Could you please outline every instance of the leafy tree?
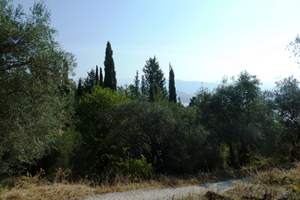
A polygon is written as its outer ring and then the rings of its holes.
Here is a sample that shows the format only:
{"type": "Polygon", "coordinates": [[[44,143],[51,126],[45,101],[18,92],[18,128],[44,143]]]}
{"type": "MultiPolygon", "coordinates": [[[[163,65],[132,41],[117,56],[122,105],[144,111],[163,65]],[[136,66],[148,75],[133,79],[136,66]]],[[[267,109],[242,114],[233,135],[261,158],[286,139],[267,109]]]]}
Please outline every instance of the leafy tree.
{"type": "Polygon", "coordinates": [[[93,176],[102,180],[107,176],[116,175],[116,170],[113,170],[113,167],[116,167],[116,162],[121,161],[123,155],[119,153],[119,149],[113,149],[114,140],[112,140],[109,133],[112,128],[117,125],[112,117],[114,107],[127,101],[126,98],[107,88],[96,87],[93,88],[91,94],[87,93],[82,97],[77,110],[79,121],[77,127],[78,130],[81,134],[81,143],[76,152],[74,159],[74,172],[78,175],[84,176],[89,175],[93,176]],[[81,161],[85,160],[85,162],[81,161]]]}
{"type": "Polygon", "coordinates": [[[300,50],[299,52],[300,46],[300,39],[299,34],[295,39],[294,41],[290,42],[289,46],[288,44],[288,48],[292,53],[294,57],[295,57],[298,64],[300,63],[299,56],[300,58],[300,50]]]}
{"type": "Polygon", "coordinates": [[[252,76],[245,72],[240,74],[237,80],[230,84],[224,83],[216,89],[216,91],[212,94],[206,91],[201,92],[196,99],[193,99],[192,104],[198,106],[198,116],[201,124],[203,124],[212,134],[213,140],[217,139],[219,144],[225,143],[229,149],[230,166],[238,167],[249,162],[250,156],[249,152],[254,151],[260,138],[262,137],[260,130],[261,126],[261,121],[265,118],[263,106],[265,106],[261,98],[261,92],[259,88],[259,82],[254,75],[252,76]]]}
{"type": "Polygon", "coordinates": [[[92,69],[86,74],[88,74],[84,82],[84,91],[87,92],[91,93],[93,88],[96,84],[96,73],[94,69],[92,69]]]}
{"type": "Polygon", "coordinates": [[[50,14],[42,3],[35,3],[31,9],[31,13],[26,14],[20,5],[15,9],[11,1],[2,0],[0,4],[0,22],[1,26],[0,33],[0,82],[1,86],[0,93],[1,98],[0,105],[0,176],[4,176],[23,173],[29,169],[43,167],[45,163],[41,161],[53,151],[55,139],[66,131],[72,122],[72,107],[74,98],[74,82],[69,79],[68,75],[75,66],[73,56],[61,49],[59,45],[54,39],[55,31],[50,25],[50,14]]]}
{"type": "Polygon", "coordinates": [[[157,173],[179,174],[196,172],[200,169],[206,169],[207,165],[204,161],[206,159],[200,159],[206,152],[203,147],[206,140],[206,132],[199,126],[195,124],[195,112],[192,112],[192,109],[187,109],[176,104],[171,106],[168,104],[164,104],[157,102],[153,103],[140,101],[131,101],[126,104],[119,105],[115,112],[114,117],[116,126],[113,127],[112,132],[113,138],[117,138],[115,146],[119,146],[120,149],[126,149],[126,155],[130,158],[139,158],[141,155],[146,157],[147,162],[150,162],[157,173]],[[190,144],[195,145],[189,148],[190,144]],[[189,162],[188,166],[185,164],[189,162]]]}
{"type": "Polygon", "coordinates": [[[115,68],[113,58],[113,53],[110,42],[107,42],[106,50],[105,55],[105,59],[104,64],[105,68],[104,69],[105,73],[104,82],[104,87],[110,88],[110,89],[114,90],[118,89],[117,88],[116,84],[117,86],[116,75],[115,68]]]}
{"type": "Polygon", "coordinates": [[[156,58],[157,57],[153,57],[146,61],[146,64],[143,69],[145,81],[145,85],[147,93],[149,100],[150,101],[152,102],[161,98],[167,97],[166,96],[165,79],[162,71],[156,58]]]}
{"type": "Polygon", "coordinates": [[[289,77],[278,83],[275,92],[275,97],[274,101],[276,110],[279,114],[281,123],[285,126],[285,133],[283,139],[289,142],[290,146],[288,146],[289,158],[292,160],[296,160],[300,159],[299,153],[300,151],[300,144],[299,146],[300,138],[300,89],[298,80],[292,77],[289,77]]]}
{"type": "Polygon", "coordinates": [[[177,98],[175,84],[175,77],[174,72],[171,65],[168,67],[170,68],[169,75],[169,101],[172,102],[176,103],[177,102],[177,98]]]}

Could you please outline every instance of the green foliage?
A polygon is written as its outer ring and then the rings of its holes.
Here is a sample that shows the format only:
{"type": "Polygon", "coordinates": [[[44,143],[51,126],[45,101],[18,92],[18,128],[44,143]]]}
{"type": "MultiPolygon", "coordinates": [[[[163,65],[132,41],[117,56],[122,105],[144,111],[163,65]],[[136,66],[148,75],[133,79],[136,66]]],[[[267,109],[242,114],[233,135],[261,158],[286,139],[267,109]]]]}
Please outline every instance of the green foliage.
{"type": "Polygon", "coordinates": [[[94,86],[96,86],[96,81],[97,83],[96,78],[97,78],[96,73],[94,69],[91,69],[88,73],[88,75],[84,81],[83,87],[83,91],[86,93],[89,92],[87,93],[91,93],[93,89],[94,86]]]}
{"type": "Polygon", "coordinates": [[[91,94],[87,93],[81,98],[78,106],[77,113],[79,119],[77,127],[79,132],[81,133],[81,142],[73,158],[75,171],[78,175],[82,175],[82,173],[93,176],[100,179],[104,178],[105,173],[116,173],[112,167],[121,160],[121,156],[114,156],[115,152],[111,148],[112,142],[114,142],[111,138],[109,133],[114,125],[113,112],[113,108],[118,105],[127,102],[127,98],[118,94],[110,89],[95,86],[91,94]],[[83,163],[82,160],[86,160],[83,163]]]}
{"type": "Polygon", "coordinates": [[[144,81],[142,81],[142,91],[144,91],[149,99],[150,102],[157,101],[158,101],[165,98],[167,93],[166,91],[165,84],[165,79],[162,71],[156,58],[157,57],[153,57],[146,61],[146,64],[143,69],[144,75],[144,81]]]}
{"type": "Polygon", "coordinates": [[[122,173],[122,175],[129,177],[129,179],[133,181],[137,181],[145,179],[150,179],[153,175],[153,171],[152,166],[151,164],[147,162],[146,158],[143,156],[142,155],[140,159],[128,159],[124,161],[120,164],[120,170],[122,173]]]}
{"type": "Polygon", "coordinates": [[[250,151],[255,151],[258,143],[263,137],[262,127],[264,126],[263,122],[269,117],[266,112],[266,106],[261,96],[261,92],[259,88],[259,82],[254,75],[252,76],[245,72],[242,72],[236,82],[234,79],[233,83],[229,84],[225,82],[216,89],[214,93],[210,93],[204,90],[198,96],[198,97],[192,100],[191,105],[196,105],[200,124],[201,122],[213,135],[213,139],[220,144],[228,144],[230,155],[230,166],[238,167],[249,162],[250,151]]]}
{"type": "Polygon", "coordinates": [[[138,71],[136,71],[136,75],[134,81],[133,89],[133,93],[135,97],[139,97],[140,95],[140,84],[139,75],[138,71]]]}
{"type": "MultiPolygon", "coordinates": [[[[118,175],[128,176],[131,180],[147,179],[158,173],[177,175],[197,173],[201,171],[246,167],[263,167],[275,162],[300,160],[300,91],[299,82],[292,76],[278,83],[273,92],[261,92],[259,80],[254,76],[242,71],[237,79],[225,80],[213,91],[202,89],[191,101],[189,106],[185,107],[176,102],[175,76],[171,65],[169,75],[169,100],[167,96],[164,75],[155,56],[146,61],[140,81],[138,71],[135,77],[134,83],[117,89],[116,75],[111,44],[107,42],[104,65],[105,76],[103,81],[102,69],[91,70],[85,79],[79,79],[77,88],[69,76],[75,66],[73,55],[62,50],[54,38],[56,32],[50,25],[49,13],[43,4],[35,3],[30,13],[26,14],[21,7],[14,8],[12,1],[2,0],[0,4],[0,86],[0,178],[15,175],[23,174],[27,171],[35,172],[42,168],[49,174],[57,172],[57,179],[61,179],[70,173],[69,167],[76,176],[102,181],[110,181],[118,175]]],[[[298,56],[299,37],[292,45],[296,56],[298,56]]]]}
{"type": "Polygon", "coordinates": [[[78,82],[77,90],[76,94],[77,98],[80,98],[83,94],[83,88],[82,83],[82,79],[79,79],[78,82]]]}
{"type": "Polygon", "coordinates": [[[103,74],[101,66],[100,69],[100,75],[99,84],[102,88],[104,84],[103,81],[103,74]]]}
{"type": "Polygon", "coordinates": [[[177,102],[177,98],[175,84],[175,77],[174,72],[170,64],[169,68],[170,66],[169,77],[169,101],[172,102],[176,103],[177,102]]]}
{"type": "Polygon", "coordinates": [[[0,82],[1,86],[0,93],[1,98],[0,103],[0,175],[9,175],[23,173],[39,163],[39,161],[52,151],[55,140],[58,135],[63,133],[72,123],[74,84],[68,77],[74,66],[74,60],[72,55],[62,50],[54,39],[55,30],[50,26],[49,19],[49,13],[43,4],[39,3],[35,3],[32,8],[31,13],[26,14],[20,6],[14,9],[12,1],[3,0],[0,4],[0,22],[1,26],[0,33],[0,82]]]}
{"type": "Polygon", "coordinates": [[[282,81],[277,83],[277,86],[275,92],[275,98],[274,102],[276,110],[278,111],[280,117],[279,119],[281,123],[285,128],[283,136],[284,141],[286,141],[289,147],[288,156],[290,160],[300,160],[300,144],[299,146],[300,138],[300,89],[298,80],[292,77],[287,78],[282,81]]]}
{"type": "Polygon", "coordinates": [[[105,59],[104,64],[105,68],[104,69],[105,73],[104,82],[104,87],[111,88],[109,89],[116,90],[117,88],[117,84],[115,68],[113,58],[113,53],[110,42],[107,42],[107,44],[105,54],[105,59]]]}
{"type": "Polygon", "coordinates": [[[168,103],[159,103],[137,102],[133,101],[120,106],[115,111],[115,125],[112,131],[113,137],[117,139],[117,145],[125,149],[129,157],[138,158],[142,155],[151,163],[156,173],[157,172],[163,172],[172,174],[187,173],[192,173],[201,167],[206,168],[205,161],[200,158],[206,149],[203,146],[206,140],[207,133],[200,127],[194,124],[194,113],[190,109],[186,109],[175,104],[170,106],[168,103]],[[184,164],[190,161],[189,165],[184,164]]]}
{"type": "Polygon", "coordinates": [[[99,74],[98,67],[96,64],[96,70],[95,74],[96,72],[95,77],[95,85],[100,85],[99,82],[100,82],[99,79],[99,74]]]}
{"type": "Polygon", "coordinates": [[[74,153],[79,144],[81,140],[81,136],[79,132],[75,131],[76,130],[68,129],[64,134],[60,135],[56,138],[55,147],[57,154],[54,164],[50,166],[53,173],[56,169],[61,168],[66,169],[70,167],[72,163],[72,157],[74,157],[74,153]]]}

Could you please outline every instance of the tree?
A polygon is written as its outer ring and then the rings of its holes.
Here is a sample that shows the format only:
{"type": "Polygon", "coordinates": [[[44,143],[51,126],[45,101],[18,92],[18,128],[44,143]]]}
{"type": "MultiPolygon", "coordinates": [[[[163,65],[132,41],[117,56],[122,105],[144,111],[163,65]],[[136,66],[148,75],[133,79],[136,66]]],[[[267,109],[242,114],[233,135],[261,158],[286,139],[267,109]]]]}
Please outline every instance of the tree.
{"type": "Polygon", "coordinates": [[[156,58],[157,57],[153,57],[146,61],[146,64],[143,69],[145,80],[145,85],[147,93],[149,100],[150,101],[152,102],[161,98],[165,98],[166,96],[165,80],[164,75],[162,71],[156,58]]]}
{"type": "Polygon", "coordinates": [[[206,151],[204,146],[207,134],[202,127],[195,124],[195,113],[192,109],[183,107],[176,104],[166,104],[159,102],[130,101],[119,106],[114,111],[115,126],[111,130],[112,138],[117,138],[114,145],[122,149],[126,149],[126,155],[132,158],[138,158],[142,155],[150,162],[157,173],[180,174],[198,172],[201,167],[204,169],[207,158],[204,156],[206,151]],[[185,165],[188,161],[189,165],[185,165]]]}
{"type": "Polygon", "coordinates": [[[141,78],[141,91],[142,95],[146,95],[147,93],[146,84],[144,75],[142,75],[141,78]]]}
{"type": "Polygon", "coordinates": [[[283,80],[284,81],[277,82],[275,93],[275,99],[274,101],[276,110],[279,114],[281,123],[283,124],[286,129],[283,139],[284,141],[288,141],[289,144],[291,144],[288,148],[290,160],[296,160],[300,159],[299,152],[300,154],[300,144],[299,146],[300,140],[300,89],[298,80],[292,77],[290,77],[283,80]]]}
{"type": "Polygon", "coordinates": [[[169,101],[172,102],[176,103],[177,102],[177,98],[175,84],[175,77],[174,72],[171,65],[169,65],[169,71],[170,69],[169,74],[169,101]]]}
{"type": "Polygon", "coordinates": [[[4,176],[17,174],[21,174],[29,170],[42,167],[46,164],[43,160],[55,150],[54,140],[67,131],[70,124],[70,115],[72,115],[72,108],[74,97],[74,82],[69,79],[68,75],[75,66],[73,56],[63,50],[55,40],[55,31],[50,25],[50,14],[42,3],[35,3],[32,8],[30,13],[26,14],[21,7],[14,8],[13,3],[5,0],[0,3],[0,75],[0,131],[0,176],[4,176]]]}
{"type": "Polygon", "coordinates": [[[83,176],[90,175],[95,178],[105,178],[115,169],[111,168],[115,166],[115,162],[120,161],[123,155],[113,156],[119,152],[112,145],[115,140],[111,140],[110,131],[113,127],[118,126],[114,122],[113,113],[114,107],[127,101],[125,97],[107,88],[102,88],[97,86],[93,88],[92,93],[86,93],[81,99],[78,106],[77,112],[79,120],[77,127],[81,134],[81,142],[75,153],[74,164],[75,168],[74,169],[77,175],[81,175],[83,176]]]}
{"type": "Polygon", "coordinates": [[[94,69],[92,69],[86,74],[88,74],[84,82],[84,88],[85,92],[87,92],[91,93],[93,88],[96,84],[96,73],[94,69]]]}
{"type": "Polygon", "coordinates": [[[82,79],[80,77],[79,79],[77,89],[77,97],[81,97],[83,93],[82,83],[82,79]]]}
{"type": "Polygon", "coordinates": [[[104,87],[111,88],[109,89],[116,90],[117,86],[116,75],[114,63],[113,58],[113,53],[110,42],[107,42],[106,50],[105,54],[104,69],[105,73],[104,82],[104,87]]]}
{"type": "Polygon", "coordinates": [[[296,60],[299,65],[300,61],[299,59],[300,57],[300,39],[299,34],[295,39],[294,41],[290,42],[290,45],[289,43],[288,48],[296,59],[296,60]]]}
{"type": "Polygon", "coordinates": [[[261,97],[261,92],[259,86],[259,82],[257,78],[245,72],[244,72],[239,75],[238,79],[230,83],[225,82],[216,89],[214,93],[210,93],[204,89],[190,104],[198,107],[197,115],[200,123],[213,134],[211,140],[214,140],[215,143],[224,144],[229,148],[229,165],[233,167],[237,168],[244,164],[248,163],[250,159],[249,155],[250,151],[254,152],[259,140],[262,136],[261,127],[266,116],[264,107],[266,107],[261,97]]]}
{"type": "Polygon", "coordinates": [[[136,75],[134,81],[134,94],[137,98],[140,94],[140,84],[139,75],[138,71],[136,71],[136,75]]]}
{"type": "Polygon", "coordinates": [[[96,72],[95,79],[95,85],[97,85],[98,87],[99,83],[99,76],[98,67],[96,64],[96,70],[95,74],[96,72]]]}
{"type": "Polygon", "coordinates": [[[102,88],[103,86],[103,77],[102,68],[100,68],[100,77],[99,84],[102,88]]]}

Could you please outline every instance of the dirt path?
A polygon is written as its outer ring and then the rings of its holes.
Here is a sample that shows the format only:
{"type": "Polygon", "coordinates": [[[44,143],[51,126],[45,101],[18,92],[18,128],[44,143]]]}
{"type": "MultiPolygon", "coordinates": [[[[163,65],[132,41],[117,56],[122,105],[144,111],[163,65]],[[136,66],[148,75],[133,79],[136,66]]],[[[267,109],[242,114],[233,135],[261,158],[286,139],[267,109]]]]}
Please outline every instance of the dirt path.
{"type": "Polygon", "coordinates": [[[109,193],[95,196],[88,198],[84,200],[168,200],[185,197],[191,194],[203,194],[209,190],[210,191],[219,192],[223,192],[233,187],[235,183],[239,182],[236,180],[227,180],[229,181],[225,181],[213,183],[209,183],[201,185],[189,186],[174,188],[155,189],[149,190],[136,190],[124,192],[109,193]]]}

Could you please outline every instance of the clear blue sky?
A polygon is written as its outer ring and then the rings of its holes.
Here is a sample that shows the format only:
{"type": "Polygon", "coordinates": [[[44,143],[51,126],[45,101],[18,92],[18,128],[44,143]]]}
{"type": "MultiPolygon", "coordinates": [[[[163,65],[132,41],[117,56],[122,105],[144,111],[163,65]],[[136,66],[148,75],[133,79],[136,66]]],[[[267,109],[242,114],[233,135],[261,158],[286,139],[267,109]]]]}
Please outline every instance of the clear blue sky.
{"type": "MultiPolygon", "coordinates": [[[[77,77],[85,76],[87,71],[96,65],[103,66],[105,45],[108,40],[112,43],[117,74],[117,78],[126,79],[133,79],[136,70],[141,70],[147,58],[154,55],[158,57],[161,66],[167,75],[169,61],[174,66],[176,79],[206,81],[220,81],[222,77],[235,75],[244,70],[257,75],[263,82],[271,82],[290,75],[300,76],[300,67],[295,63],[295,59],[291,57],[291,53],[286,50],[288,43],[293,40],[300,31],[300,0],[294,0],[217,0],[105,0],[44,0],[52,15],[52,24],[59,32],[57,37],[59,41],[66,50],[71,52],[77,57],[78,67],[75,71],[77,77]]],[[[16,0],[27,8],[35,1],[32,0],[16,0]]]]}

